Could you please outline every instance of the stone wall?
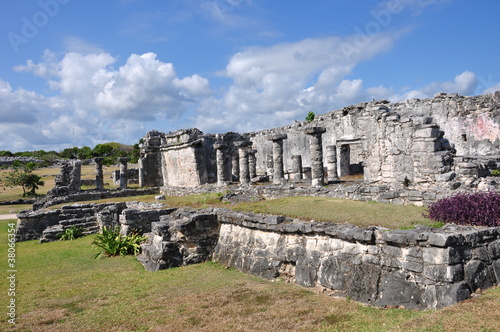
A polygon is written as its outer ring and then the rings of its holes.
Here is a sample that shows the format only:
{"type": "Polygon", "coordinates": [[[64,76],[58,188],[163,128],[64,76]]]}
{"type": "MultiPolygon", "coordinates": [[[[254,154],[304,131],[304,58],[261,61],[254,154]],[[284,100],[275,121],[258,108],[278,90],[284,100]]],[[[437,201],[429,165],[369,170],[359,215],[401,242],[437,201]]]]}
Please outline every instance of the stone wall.
{"type": "Polygon", "coordinates": [[[439,229],[421,226],[411,230],[389,230],[377,227],[361,228],[346,224],[316,223],[307,223],[288,220],[284,217],[255,215],[230,211],[216,211],[221,225],[218,243],[213,256],[214,260],[248,273],[268,279],[282,278],[306,287],[320,287],[332,291],[338,295],[347,296],[357,301],[377,306],[398,306],[406,308],[431,309],[441,308],[469,298],[478,289],[485,289],[500,283],[500,228],[479,228],[449,225],[439,229]]]}
{"type": "Polygon", "coordinates": [[[124,189],[113,191],[102,191],[96,190],[80,191],[76,193],[62,196],[53,197],[47,196],[36,200],[33,204],[33,209],[37,210],[49,207],[54,205],[74,202],[83,201],[97,200],[101,199],[121,197],[127,197],[143,195],[148,195],[155,194],[159,193],[159,188],[147,188],[145,189],[124,189]]]}
{"type": "Polygon", "coordinates": [[[30,162],[39,163],[43,162],[42,160],[32,157],[0,157],[0,167],[6,165],[10,166],[11,165],[16,161],[18,161],[24,163],[24,164],[30,162]]]}
{"type": "Polygon", "coordinates": [[[161,148],[162,172],[164,185],[169,186],[183,186],[190,187],[202,185],[208,182],[207,164],[205,158],[205,148],[203,144],[203,133],[196,129],[190,129],[186,130],[180,130],[173,133],[166,134],[161,148]]]}
{"type": "Polygon", "coordinates": [[[151,228],[151,232],[147,234],[148,238],[147,242],[142,245],[142,252],[138,259],[148,271],[155,271],[168,268],[200,263],[211,259],[212,254],[217,243],[219,235],[219,224],[217,220],[217,214],[210,210],[195,211],[191,210],[179,209],[167,215],[160,216],[160,222],[153,222],[151,228]]]}
{"type": "Polygon", "coordinates": [[[163,186],[163,181],[161,167],[162,163],[160,151],[161,141],[165,139],[165,134],[155,130],[149,132],[144,136],[141,151],[141,155],[139,161],[139,185],[142,187],[150,186],[155,187],[163,186]]]}
{"type": "Polygon", "coordinates": [[[132,230],[144,233],[151,231],[151,223],[159,220],[160,216],[171,213],[174,209],[167,209],[161,204],[151,204],[139,202],[122,202],[120,203],[110,203],[94,204],[96,203],[66,205],[60,209],[45,211],[23,211],[17,215],[18,221],[16,232],[16,241],[40,240],[41,242],[57,240],[57,236],[62,234],[64,230],[73,226],[82,227],[87,235],[98,232],[103,227],[120,227],[122,234],[127,234],[132,230]]]}

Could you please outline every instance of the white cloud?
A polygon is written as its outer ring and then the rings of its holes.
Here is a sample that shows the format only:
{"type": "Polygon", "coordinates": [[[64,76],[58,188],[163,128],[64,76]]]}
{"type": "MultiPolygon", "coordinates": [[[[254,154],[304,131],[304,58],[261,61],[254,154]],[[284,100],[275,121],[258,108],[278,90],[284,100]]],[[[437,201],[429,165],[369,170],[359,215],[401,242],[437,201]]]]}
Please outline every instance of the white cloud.
{"type": "Polygon", "coordinates": [[[481,93],[485,94],[489,94],[493,93],[497,91],[500,91],[500,82],[486,89],[481,93]]]}
{"type": "Polygon", "coordinates": [[[52,98],[21,89],[13,90],[8,83],[0,80],[0,120],[3,136],[0,140],[0,149],[12,149],[10,141],[20,142],[18,146],[44,147],[51,145],[62,148],[76,142],[80,145],[94,145],[107,140],[118,140],[124,143],[134,143],[136,138],[142,136],[145,129],[141,122],[159,119],[168,120],[177,119],[192,108],[197,99],[208,96],[211,92],[208,80],[196,74],[182,78],[178,78],[172,64],[159,61],[154,53],[147,53],[140,55],[132,54],[123,66],[114,69],[117,59],[106,53],[93,54],[67,53],[58,59],[54,53],[46,50],[40,64],[29,60],[25,64],[14,68],[20,72],[29,72],[46,79],[48,84],[57,94],[52,98]]]}
{"type": "Polygon", "coordinates": [[[64,41],[66,52],[78,53],[83,55],[94,54],[98,54],[105,53],[104,49],[97,45],[88,42],[82,39],[75,36],[67,36],[64,41]]]}
{"type": "Polygon", "coordinates": [[[236,54],[231,58],[223,75],[232,79],[234,83],[221,98],[209,98],[202,103],[195,121],[195,125],[206,131],[219,132],[230,130],[247,131],[288,124],[296,120],[302,120],[309,110],[320,113],[360,101],[367,93],[363,89],[362,80],[345,80],[357,64],[389,49],[401,33],[388,31],[380,34],[359,36],[355,35],[344,38],[337,37],[311,38],[292,43],[283,43],[267,47],[252,47],[236,54]]]}
{"type": "Polygon", "coordinates": [[[397,101],[413,98],[432,98],[435,94],[440,92],[453,93],[457,93],[461,95],[473,95],[478,85],[478,80],[475,74],[469,71],[464,71],[464,72],[455,76],[454,80],[442,82],[433,82],[418,89],[409,91],[401,95],[394,95],[389,98],[390,100],[397,101]]]}
{"type": "Polygon", "coordinates": [[[45,50],[41,60],[44,60],[36,65],[32,60],[27,60],[25,65],[14,66],[14,70],[18,72],[32,72],[36,76],[47,79],[57,76],[57,70],[58,72],[56,54],[49,50],[45,50]]]}

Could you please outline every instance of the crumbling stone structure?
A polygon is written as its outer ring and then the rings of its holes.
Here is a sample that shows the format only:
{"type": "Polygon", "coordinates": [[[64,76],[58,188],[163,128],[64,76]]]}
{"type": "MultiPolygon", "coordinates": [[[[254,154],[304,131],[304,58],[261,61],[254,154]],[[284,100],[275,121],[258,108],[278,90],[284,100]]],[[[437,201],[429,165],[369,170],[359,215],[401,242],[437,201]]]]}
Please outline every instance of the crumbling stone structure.
{"type": "Polygon", "coordinates": [[[80,192],[81,182],[81,160],[76,160],[68,162],[62,163],[61,166],[60,174],[56,176],[55,181],[55,187],[49,191],[48,190],[47,196],[51,197],[64,196],[80,192]]]}
{"type": "Polygon", "coordinates": [[[357,301],[377,306],[402,306],[406,308],[429,309],[441,308],[469,298],[473,292],[500,284],[500,227],[476,227],[449,225],[439,228],[420,226],[407,230],[390,230],[375,226],[360,228],[352,225],[317,222],[303,222],[281,216],[265,215],[222,209],[197,210],[168,208],[156,203],[123,202],[98,204],[78,204],[51,211],[43,211],[20,214],[16,237],[17,241],[31,240],[52,241],[66,228],[72,225],[84,227],[87,233],[92,233],[103,227],[120,227],[122,234],[127,234],[133,230],[148,235],[148,241],[142,245],[143,252],[138,258],[145,268],[151,271],[201,262],[212,259],[223,264],[266,279],[282,278],[306,287],[316,287],[337,295],[348,296],[357,301]]]}
{"type": "Polygon", "coordinates": [[[248,273],[268,279],[282,278],[306,287],[318,287],[334,294],[350,297],[356,301],[378,306],[398,306],[410,309],[436,309],[445,307],[468,298],[478,289],[484,289],[500,284],[500,228],[473,227],[450,225],[436,229],[420,226],[410,230],[389,230],[377,227],[359,228],[349,224],[313,223],[296,222],[281,216],[267,216],[231,211],[217,211],[221,225],[219,239],[213,255],[214,260],[248,273]]]}
{"type": "Polygon", "coordinates": [[[500,169],[500,92],[474,97],[460,96],[456,94],[438,94],[432,99],[414,99],[392,104],[385,100],[362,103],[317,116],[312,123],[298,122],[288,126],[248,133],[205,134],[196,129],[189,129],[167,134],[152,131],[144,137],[141,165],[141,174],[156,174],[156,178],[142,184],[162,184],[167,192],[173,186],[194,187],[217,182],[221,187],[230,181],[248,183],[247,175],[240,179],[242,169],[246,172],[248,158],[250,179],[254,178],[253,164],[256,177],[268,176],[276,186],[286,183],[285,178],[296,181],[298,168],[296,156],[300,156],[302,164],[302,182],[320,187],[326,183],[336,183],[349,176],[358,174],[366,184],[374,186],[386,186],[391,190],[435,191],[439,189],[470,190],[478,187],[481,177],[488,176],[493,169],[500,169]],[[248,141],[249,152],[240,156],[236,144],[240,141],[248,141]],[[216,156],[222,142],[227,148],[218,162],[216,156]],[[243,159],[246,165],[239,165],[243,159]]]}

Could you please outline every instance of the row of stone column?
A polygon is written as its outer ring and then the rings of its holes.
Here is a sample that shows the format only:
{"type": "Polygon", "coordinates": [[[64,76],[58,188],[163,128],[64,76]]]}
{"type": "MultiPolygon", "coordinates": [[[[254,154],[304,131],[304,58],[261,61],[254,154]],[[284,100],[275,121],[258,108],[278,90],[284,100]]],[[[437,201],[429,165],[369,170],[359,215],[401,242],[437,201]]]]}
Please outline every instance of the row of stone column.
{"type": "MultiPolygon", "coordinates": [[[[309,127],[304,132],[309,136],[310,144],[311,175],[312,186],[320,186],[324,185],[324,172],[322,138],[322,134],[326,132],[326,129],[322,127],[309,127]]],[[[273,184],[282,184],[284,180],[283,153],[283,140],[288,138],[286,134],[275,134],[268,139],[273,142],[273,184]]],[[[328,181],[339,181],[337,170],[337,165],[336,146],[326,146],[327,153],[328,177],[328,181]]],[[[292,172],[290,175],[290,180],[298,180],[302,179],[303,170],[302,169],[302,159],[300,155],[292,155],[292,172]]]]}
{"type": "MultiPolygon", "coordinates": [[[[232,155],[232,175],[239,180],[241,184],[248,184],[252,178],[256,177],[256,150],[251,149],[251,143],[247,141],[238,141],[234,143],[238,153],[232,155]]],[[[213,147],[216,151],[217,181],[218,186],[227,186],[231,181],[226,171],[226,158],[227,150],[231,147],[224,143],[215,143],[213,147]]]]}
{"type": "MultiPolygon", "coordinates": [[[[251,178],[256,177],[256,161],[255,157],[256,151],[251,149],[250,142],[244,141],[234,142],[234,146],[238,149],[238,154],[233,154],[232,159],[232,174],[239,178],[240,184],[248,184],[251,178]]],[[[326,129],[321,127],[306,128],[305,132],[310,138],[311,179],[312,181],[312,186],[320,186],[324,185],[322,134],[326,132],[326,129]]],[[[283,157],[283,140],[287,139],[287,134],[274,134],[267,139],[272,142],[272,154],[266,161],[267,170],[268,174],[272,174],[273,184],[282,184],[285,182],[283,157]]],[[[229,146],[223,143],[217,143],[213,145],[216,152],[217,174],[217,186],[225,186],[229,184],[230,180],[227,175],[225,166],[226,156],[226,152],[229,146]]],[[[327,158],[328,181],[338,181],[336,146],[326,146],[327,158]]],[[[290,175],[290,180],[298,180],[302,179],[302,159],[300,155],[294,155],[292,158],[292,172],[290,175]]]]}

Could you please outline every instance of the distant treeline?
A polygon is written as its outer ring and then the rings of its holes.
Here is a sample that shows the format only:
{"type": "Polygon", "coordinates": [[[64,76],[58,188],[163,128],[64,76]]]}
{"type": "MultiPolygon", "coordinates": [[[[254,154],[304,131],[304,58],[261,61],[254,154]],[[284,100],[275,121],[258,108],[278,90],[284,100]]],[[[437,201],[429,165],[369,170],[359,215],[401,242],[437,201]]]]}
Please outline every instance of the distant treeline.
{"type": "Polygon", "coordinates": [[[92,148],[85,146],[81,148],[77,147],[67,148],[59,152],[55,151],[46,151],[42,150],[18,152],[14,153],[6,150],[0,150],[0,157],[28,157],[35,158],[42,161],[42,166],[48,166],[58,159],[81,159],[79,160],[91,159],[95,157],[103,157],[104,159],[103,164],[108,165],[115,164],[118,157],[127,157],[131,158],[131,163],[137,163],[140,155],[140,149],[139,144],[131,145],[127,145],[114,142],[99,144],[92,148]]]}

